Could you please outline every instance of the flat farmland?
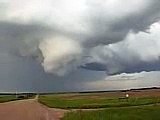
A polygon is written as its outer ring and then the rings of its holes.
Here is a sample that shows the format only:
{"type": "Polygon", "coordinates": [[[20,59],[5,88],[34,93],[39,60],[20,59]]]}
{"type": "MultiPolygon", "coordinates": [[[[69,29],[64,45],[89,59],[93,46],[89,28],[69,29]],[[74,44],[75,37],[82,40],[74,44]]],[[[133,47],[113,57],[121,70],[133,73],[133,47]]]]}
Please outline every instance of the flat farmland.
{"type": "Polygon", "coordinates": [[[42,94],[30,97],[33,99],[29,99],[14,101],[17,100],[15,95],[1,95],[0,101],[4,103],[0,103],[0,117],[4,120],[12,120],[10,119],[19,120],[75,120],[160,120],[160,89],[147,89],[143,90],[135,90],[123,91],[105,92],[101,92],[79,93],[66,93],[42,94]],[[130,98],[125,98],[126,94],[128,94],[130,98]]]}
{"type": "Polygon", "coordinates": [[[63,118],[61,119],[64,120],[160,120],[160,114],[159,116],[160,110],[160,89],[147,89],[143,90],[139,90],[119,91],[111,92],[79,93],[55,94],[41,95],[40,94],[39,101],[39,102],[49,107],[53,108],[57,108],[68,109],[68,112],[65,113],[63,118]],[[127,100],[125,97],[126,93],[127,95],[128,93],[129,97],[127,100]]]}
{"type": "Polygon", "coordinates": [[[147,105],[152,104],[156,104],[160,103],[160,90],[158,89],[154,89],[150,90],[136,90],[124,92],[123,91],[109,92],[90,93],[81,93],[63,94],[54,94],[44,95],[40,95],[39,100],[39,102],[49,107],[57,108],[70,109],[85,109],[104,108],[119,107],[134,106],[147,105]],[[129,94],[129,98],[127,100],[125,97],[126,94],[129,94]]]}

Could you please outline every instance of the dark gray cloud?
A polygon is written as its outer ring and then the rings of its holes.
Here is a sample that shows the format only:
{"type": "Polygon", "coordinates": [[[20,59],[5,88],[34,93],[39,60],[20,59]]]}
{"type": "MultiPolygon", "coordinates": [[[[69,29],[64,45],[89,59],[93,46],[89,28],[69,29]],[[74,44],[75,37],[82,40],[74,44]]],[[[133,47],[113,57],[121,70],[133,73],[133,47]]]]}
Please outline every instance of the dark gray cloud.
{"type": "Polygon", "coordinates": [[[121,63],[122,67],[123,65],[123,69],[116,71],[112,71],[108,68],[106,64],[100,63],[90,63],[86,64],[83,66],[80,67],[86,69],[90,70],[101,71],[105,71],[106,73],[106,74],[110,75],[114,75],[122,73],[133,73],[145,71],[147,72],[154,71],[160,71],[160,60],[157,61],[152,62],[148,62],[140,61],[130,64],[132,63],[127,63],[129,64],[122,62],[121,63]]]}
{"type": "Polygon", "coordinates": [[[59,77],[55,75],[46,73],[41,65],[36,61],[29,57],[18,57],[13,55],[9,55],[0,53],[1,57],[0,62],[0,83],[1,81],[0,88],[0,92],[13,92],[17,91],[30,92],[42,92],[71,91],[79,91],[83,90],[83,83],[87,81],[96,81],[97,79],[101,79],[106,75],[98,72],[83,70],[74,71],[72,74],[66,76],[60,77],[59,77]]]}
{"type": "MultiPolygon", "coordinates": [[[[130,31],[138,33],[140,31],[146,31],[149,29],[150,25],[160,20],[160,2],[157,0],[153,1],[150,1],[150,4],[145,8],[141,11],[137,11],[133,13],[128,14],[127,16],[122,16],[124,15],[117,11],[116,15],[117,14],[119,14],[119,17],[112,15],[114,16],[110,16],[106,13],[108,12],[104,6],[104,8],[100,6],[93,11],[92,9],[91,14],[94,14],[94,16],[91,16],[90,21],[92,32],[91,36],[90,36],[86,42],[87,46],[95,46],[103,44],[110,44],[118,42],[122,40],[127,36],[130,31]],[[110,20],[111,18],[111,22],[110,20]]],[[[125,9],[125,6],[124,8],[121,9],[125,9]]]]}
{"type": "Polygon", "coordinates": [[[6,51],[14,53],[18,55],[18,54],[23,56],[23,51],[24,53],[24,57],[30,50],[30,52],[34,52],[34,48],[35,49],[38,47],[39,41],[43,39],[45,37],[50,35],[48,34],[51,34],[53,30],[47,27],[39,25],[40,24],[20,24],[12,22],[7,22],[1,21],[0,24],[0,37],[1,35],[0,42],[0,47],[1,51],[6,51]],[[26,50],[26,54],[25,52],[26,50]]]}

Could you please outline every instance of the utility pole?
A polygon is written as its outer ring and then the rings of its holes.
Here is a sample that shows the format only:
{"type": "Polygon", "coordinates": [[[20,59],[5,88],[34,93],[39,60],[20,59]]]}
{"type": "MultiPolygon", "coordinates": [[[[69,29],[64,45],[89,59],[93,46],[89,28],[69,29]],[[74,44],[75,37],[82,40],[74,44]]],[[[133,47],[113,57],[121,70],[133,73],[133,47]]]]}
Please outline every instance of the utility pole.
{"type": "Polygon", "coordinates": [[[17,91],[16,89],[16,100],[18,98],[17,91]]]}

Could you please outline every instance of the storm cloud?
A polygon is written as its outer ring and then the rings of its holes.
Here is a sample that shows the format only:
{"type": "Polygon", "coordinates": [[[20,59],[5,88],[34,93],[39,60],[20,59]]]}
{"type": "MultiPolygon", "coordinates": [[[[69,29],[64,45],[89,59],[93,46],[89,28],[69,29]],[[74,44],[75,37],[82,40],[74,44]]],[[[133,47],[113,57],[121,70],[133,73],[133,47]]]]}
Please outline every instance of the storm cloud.
{"type": "Polygon", "coordinates": [[[116,44],[104,45],[97,46],[91,50],[91,55],[88,59],[89,62],[83,66],[81,67],[83,68],[100,71],[106,71],[106,73],[111,75],[115,74],[124,73],[131,73],[145,71],[159,71],[160,69],[159,62],[160,64],[160,50],[159,52],[160,44],[160,34],[159,36],[160,30],[160,23],[156,23],[150,26],[152,27],[147,31],[151,33],[142,32],[136,33],[130,32],[126,38],[122,41],[116,44]]]}
{"type": "MultiPolygon", "coordinates": [[[[13,0],[15,1],[7,0],[0,0],[0,63],[6,63],[0,69],[0,71],[9,71],[10,67],[14,66],[14,68],[21,72],[16,72],[16,75],[20,74],[20,76],[26,74],[31,77],[33,74],[29,75],[27,71],[33,68],[32,65],[35,66],[35,74],[42,74],[42,78],[50,80],[54,78],[55,80],[64,79],[75,79],[80,77],[79,76],[85,76],[82,80],[91,80],[90,73],[93,73],[100,77],[96,78],[98,79],[102,78],[99,75],[109,75],[114,75],[124,73],[135,73],[145,71],[147,72],[160,70],[160,49],[159,51],[160,45],[160,22],[160,0],[141,0],[135,1],[125,0],[121,1],[117,0],[81,0],[77,1],[73,0],[47,0],[43,1],[35,0],[13,0]],[[31,66],[26,70],[19,66],[23,65],[23,61],[26,66],[31,66]],[[84,71],[90,75],[82,74],[80,71],[84,71]],[[71,77],[73,73],[76,73],[75,77],[71,77]]],[[[38,77],[34,79],[40,79],[38,77]]],[[[78,83],[82,83],[79,80],[78,83]]]]}
{"type": "MultiPolygon", "coordinates": [[[[114,0],[100,0],[102,1],[92,0],[87,1],[85,0],[75,1],[71,0],[65,1],[66,0],[54,1],[50,0],[44,1],[33,0],[25,1],[18,1],[20,0],[12,1],[7,0],[5,1],[1,1],[0,36],[1,47],[2,51],[7,51],[11,54],[29,57],[38,58],[44,68],[45,72],[53,73],[61,76],[80,68],[84,68],[92,70],[101,69],[102,63],[93,59],[98,55],[100,60],[103,57],[104,61],[110,61],[108,65],[107,66],[105,62],[106,69],[103,70],[106,71],[110,74],[114,74],[124,72],[138,72],[147,70],[150,71],[159,69],[159,67],[152,65],[158,62],[156,61],[150,61],[145,63],[137,58],[135,58],[137,62],[131,65],[129,64],[131,60],[127,60],[128,64],[123,63],[119,64],[124,59],[120,57],[123,53],[119,51],[117,52],[113,52],[113,49],[120,49],[121,45],[113,45],[116,44],[120,41],[127,41],[129,35],[130,35],[132,31],[132,36],[136,36],[136,40],[142,44],[140,39],[138,35],[141,32],[146,31],[145,35],[152,24],[159,21],[160,15],[159,10],[160,12],[160,2],[157,0],[153,1],[149,0],[132,1],[126,0],[122,1],[114,0]],[[99,55],[99,53],[92,53],[96,48],[101,50],[105,54],[114,54],[113,57],[105,57],[99,55]],[[89,66],[93,65],[92,61],[96,64],[94,68],[89,66]],[[112,43],[114,48],[109,48],[112,43]],[[118,60],[113,63],[111,61],[115,61],[116,58],[118,60]],[[135,66],[143,66],[139,68],[135,66]],[[146,63],[148,65],[146,68],[146,63]]],[[[135,54],[130,52],[129,59],[131,59],[135,54]]],[[[128,49],[124,47],[123,50],[128,49]]],[[[142,51],[137,50],[138,53],[142,51]]]]}

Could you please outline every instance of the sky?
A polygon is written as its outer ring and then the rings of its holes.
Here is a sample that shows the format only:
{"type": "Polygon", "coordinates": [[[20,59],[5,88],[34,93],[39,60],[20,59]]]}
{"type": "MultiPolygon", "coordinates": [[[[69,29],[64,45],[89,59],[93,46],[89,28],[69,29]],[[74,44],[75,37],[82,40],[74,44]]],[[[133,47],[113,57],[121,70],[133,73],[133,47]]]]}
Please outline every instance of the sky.
{"type": "Polygon", "coordinates": [[[160,0],[140,0],[136,1],[126,0],[121,1],[117,0],[51,0],[0,0],[0,92],[12,92],[16,91],[27,92],[46,92],[69,91],[107,90],[124,89],[159,86],[160,84],[160,26],[160,0]]]}

